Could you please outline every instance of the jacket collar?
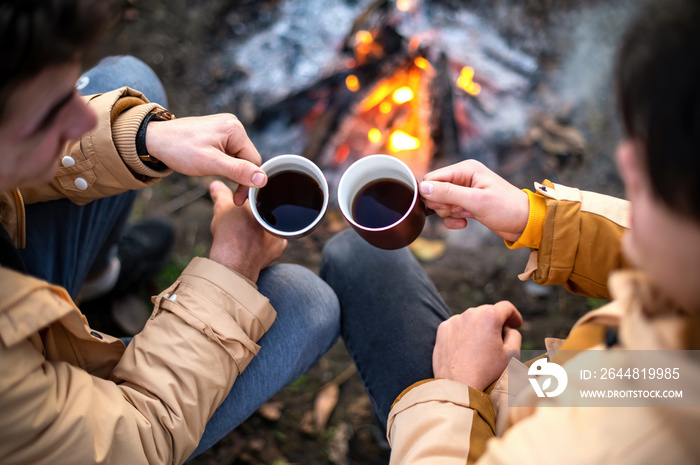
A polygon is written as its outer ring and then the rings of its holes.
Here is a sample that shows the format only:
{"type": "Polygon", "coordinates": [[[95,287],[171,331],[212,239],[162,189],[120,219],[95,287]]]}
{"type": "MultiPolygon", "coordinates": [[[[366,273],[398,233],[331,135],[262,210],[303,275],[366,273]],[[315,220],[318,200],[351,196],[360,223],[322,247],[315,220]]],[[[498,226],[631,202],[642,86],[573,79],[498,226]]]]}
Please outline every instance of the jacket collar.
{"type": "Polygon", "coordinates": [[[637,270],[621,270],[611,274],[607,285],[613,298],[611,303],[586,314],[575,324],[575,328],[587,323],[594,322],[617,328],[622,347],[626,349],[649,350],[673,350],[699,348],[700,342],[700,318],[684,310],[650,283],[646,275],[637,270]]]}

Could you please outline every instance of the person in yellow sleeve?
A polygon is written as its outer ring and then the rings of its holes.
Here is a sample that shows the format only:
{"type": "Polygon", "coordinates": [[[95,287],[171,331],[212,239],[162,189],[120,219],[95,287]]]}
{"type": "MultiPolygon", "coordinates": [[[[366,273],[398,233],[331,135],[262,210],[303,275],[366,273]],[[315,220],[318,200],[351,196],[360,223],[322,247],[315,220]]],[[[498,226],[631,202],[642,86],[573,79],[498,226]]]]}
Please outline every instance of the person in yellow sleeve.
{"type": "MultiPolygon", "coordinates": [[[[509,382],[524,373],[526,389],[529,368],[513,356],[520,351],[522,315],[510,301],[483,305],[452,316],[425,273],[408,251],[378,251],[348,232],[336,237],[326,245],[321,273],[341,300],[341,330],[391,447],[390,464],[620,464],[700,464],[700,443],[695,436],[700,427],[700,362],[682,355],[700,348],[700,54],[700,1],[676,0],[665,2],[646,2],[624,36],[617,58],[616,89],[624,136],[616,149],[616,161],[626,188],[627,201],[544,181],[523,192],[477,161],[469,160],[428,173],[419,185],[421,195],[451,229],[464,228],[473,218],[504,239],[508,247],[530,247],[531,255],[521,278],[542,285],[561,285],[578,294],[609,299],[610,303],[581,317],[565,340],[544,341],[553,362],[568,368],[580,359],[563,357],[570,349],[599,357],[645,350],[659,352],[672,351],[682,362],[683,399],[696,402],[685,409],[651,405],[596,408],[537,398],[526,408],[509,408],[509,382]]],[[[573,390],[581,383],[569,377],[573,390]]],[[[539,359],[532,366],[543,367],[539,359]]]]}

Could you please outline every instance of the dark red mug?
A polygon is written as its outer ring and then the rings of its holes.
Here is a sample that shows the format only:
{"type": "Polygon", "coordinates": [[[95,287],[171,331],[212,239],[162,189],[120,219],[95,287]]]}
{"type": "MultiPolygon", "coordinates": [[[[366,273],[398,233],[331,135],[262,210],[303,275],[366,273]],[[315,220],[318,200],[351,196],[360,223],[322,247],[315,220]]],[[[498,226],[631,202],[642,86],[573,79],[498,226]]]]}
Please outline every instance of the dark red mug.
{"type": "Polygon", "coordinates": [[[337,196],[339,207],[343,215],[353,228],[366,242],[379,248],[392,250],[405,247],[413,242],[422,232],[428,214],[434,212],[426,208],[418,192],[418,184],[412,171],[405,163],[393,156],[379,154],[365,156],[352,164],[341,177],[338,187],[337,196]],[[385,183],[401,183],[401,187],[391,186],[384,190],[397,198],[386,199],[392,205],[391,216],[387,216],[387,224],[378,223],[372,224],[372,217],[368,220],[360,217],[367,216],[356,210],[358,198],[363,196],[371,186],[380,182],[385,183]]]}

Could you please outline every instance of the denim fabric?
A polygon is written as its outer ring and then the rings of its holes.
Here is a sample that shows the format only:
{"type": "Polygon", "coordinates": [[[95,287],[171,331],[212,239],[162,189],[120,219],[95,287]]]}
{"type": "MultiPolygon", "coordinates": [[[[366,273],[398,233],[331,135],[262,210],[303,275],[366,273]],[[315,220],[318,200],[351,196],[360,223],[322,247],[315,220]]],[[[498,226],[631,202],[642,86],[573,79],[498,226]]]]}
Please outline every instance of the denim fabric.
{"type": "Polygon", "coordinates": [[[336,293],[341,306],[341,333],[347,348],[353,359],[376,412],[380,425],[385,429],[392,403],[403,390],[415,382],[433,377],[432,355],[438,325],[450,317],[451,313],[432,282],[414,256],[406,249],[387,251],[370,246],[352,230],[346,230],[327,242],[324,251],[320,274],[336,293]]]}
{"type": "Polygon", "coordinates": [[[125,86],[140,91],[152,102],[159,104],[168,109],[168,100],[163,85],[153,70],[142,61],[132,56],[110,56],[103,59],[93,68],[85,72],[77,81],[76,88],[84,95],[88,95],[107,92],[125,86]]]}
{"type": "Polygon", "coordinates": [[[97,200],[80,207],[65,198],[26,206],[26,247],[20,253],[29,273],[34,276],[64,287],[75,300],[89,271],[104,269],[109,262],[109,258],[116,253],[116,244],[127,220],[137,192],[127,192],[116,196],[97,200]]]}

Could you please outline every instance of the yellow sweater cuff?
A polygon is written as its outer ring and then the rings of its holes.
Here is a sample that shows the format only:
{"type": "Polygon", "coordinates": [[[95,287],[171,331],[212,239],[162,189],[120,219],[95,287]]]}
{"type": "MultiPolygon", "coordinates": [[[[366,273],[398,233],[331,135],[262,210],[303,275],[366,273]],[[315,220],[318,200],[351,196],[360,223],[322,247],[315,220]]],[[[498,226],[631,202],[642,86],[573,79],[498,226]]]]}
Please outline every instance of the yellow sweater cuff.
{"type": "Polygon", "coordinates": [[[528,222],[522,234],[516,242],[504,241],[506,245],[509,249],[515,249],[525,247],[537,249],[539,248],[542,236],[542,231],[547,208],[544,197],[527,189],[522,190],[527,193],[529,200],[529,213],[528,222]]]}

